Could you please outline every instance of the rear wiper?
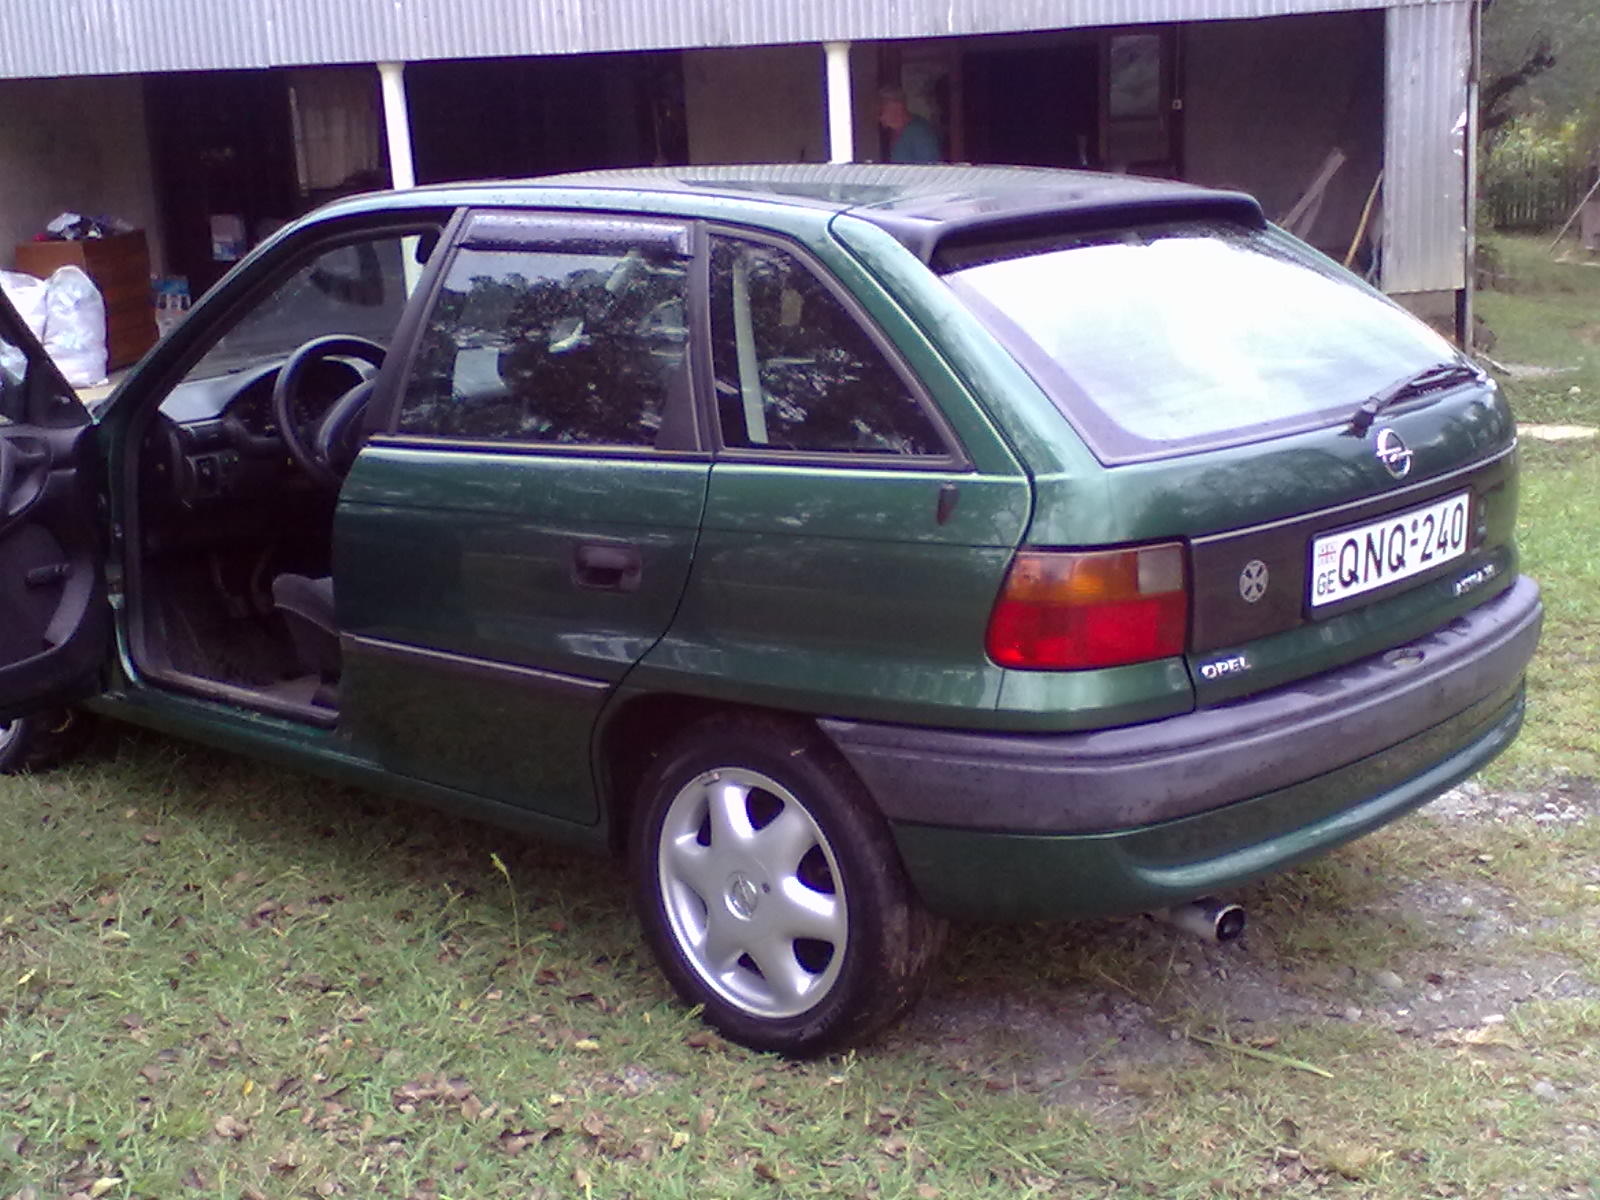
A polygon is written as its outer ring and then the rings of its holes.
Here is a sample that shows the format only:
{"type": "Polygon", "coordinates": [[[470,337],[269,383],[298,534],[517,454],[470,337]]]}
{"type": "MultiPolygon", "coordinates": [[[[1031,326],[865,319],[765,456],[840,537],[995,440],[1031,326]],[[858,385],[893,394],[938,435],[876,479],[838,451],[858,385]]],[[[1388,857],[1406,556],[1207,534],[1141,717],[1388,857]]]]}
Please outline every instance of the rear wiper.
{"type": "Polygon", "coordinates": [[[1377,416],[1385,409],[1406,398],[1451,384],[1483,380],[1484,376],[1482,371],[1468,363],[1457,361],[1435,364],[1406,376],[1377,392],[1363,402],[1352,416],[1349,425],[1350,432],[1359,437],[1365,434],[1377,416]]]}

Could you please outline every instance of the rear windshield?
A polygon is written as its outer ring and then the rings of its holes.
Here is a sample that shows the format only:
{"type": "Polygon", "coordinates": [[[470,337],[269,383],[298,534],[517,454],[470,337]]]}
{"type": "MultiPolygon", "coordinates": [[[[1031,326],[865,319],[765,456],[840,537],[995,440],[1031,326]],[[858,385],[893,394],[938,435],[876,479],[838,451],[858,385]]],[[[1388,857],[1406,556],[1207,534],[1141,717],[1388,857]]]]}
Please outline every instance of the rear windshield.
{"type": "Polygon", "coordinates": [[[1018,357],[1105,460],[1153,457],[1311,428],[1348,415],[1368,396],[1417,371],[1459,357],[1446,340],[1346,272],[1283,232],[1212,222],[1184,222],[966,251],[942,265],[948,283],[1018,357]]]}

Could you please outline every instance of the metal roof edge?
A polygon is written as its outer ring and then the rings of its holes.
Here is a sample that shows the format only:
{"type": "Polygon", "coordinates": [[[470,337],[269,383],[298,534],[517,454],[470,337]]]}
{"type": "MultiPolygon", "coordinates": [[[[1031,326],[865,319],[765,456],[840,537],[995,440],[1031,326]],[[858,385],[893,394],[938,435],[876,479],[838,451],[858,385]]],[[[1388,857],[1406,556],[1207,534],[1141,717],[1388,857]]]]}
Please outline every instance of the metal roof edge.
{"type": "Polygon", "coordinates": [[[506,4],[501,0],[229,0],[226,20],[214,0],[77,0],[73,4],[42,5],[33,0],[0,0],[0,79],[487,57],[506,57],[849,41],[882,41],[1458,4],[1473,0],[1070,0],[904,0],[888,5],[876,0],[689,0],[665,5],[646,0],[587,0],[582,4],[506,4]]]}

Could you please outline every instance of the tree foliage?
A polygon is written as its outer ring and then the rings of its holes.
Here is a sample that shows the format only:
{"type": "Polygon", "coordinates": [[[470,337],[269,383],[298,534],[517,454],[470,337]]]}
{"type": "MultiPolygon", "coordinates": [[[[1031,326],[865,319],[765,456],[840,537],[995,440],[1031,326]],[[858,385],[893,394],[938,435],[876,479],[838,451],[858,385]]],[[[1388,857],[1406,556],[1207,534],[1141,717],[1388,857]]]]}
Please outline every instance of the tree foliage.
{"type": "Polygon", "coordinates": [[[1488,135],[1517,118],[1547,119],[1558,125],[1575,117],[1582,123],[1600,126],[1600,7],[1592,0],[1492,0],[1486,5],[1483,20],[1483,81],[1481,93],[1481,129],[1488,135]]]}

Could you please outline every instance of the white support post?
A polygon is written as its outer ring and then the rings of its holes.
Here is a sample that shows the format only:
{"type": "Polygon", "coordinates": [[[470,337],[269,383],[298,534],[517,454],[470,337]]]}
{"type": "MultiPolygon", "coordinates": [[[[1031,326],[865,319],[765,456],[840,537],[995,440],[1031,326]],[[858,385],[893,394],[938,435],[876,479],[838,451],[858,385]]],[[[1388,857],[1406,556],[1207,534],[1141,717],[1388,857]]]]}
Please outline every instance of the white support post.
{"type": "MultiPolygon", "coordinates": [[[[416,187],[416,180],[408,108],[404,82],[404,62],[383,62],[376,65],[380,75],[392,188],[399,189],[416,187]]],[[[402,239],[404,280],[407,297],[413,295],[419,283],[422,267],[419,259],[420,237],[409,236],[402,239]]]]}
{"type": "Polygon", "coordinates": [[[1464,286],[1458,294],[1457,341],[1469,355],[1475,351],[1475,301],[1477,244],[1479,109],[1482,62],[1482,3],[1474,0],[1469,17],[1471,29],[1469,61],[1465,109],[1467,121],[1464,140],[1465,246],[1464,286]]]}
{"type": "Polygon", "coordinates": [[[826,96],[829,119],[829,135],[830,161],[837,164],[854,161],[854,120],[849,58],[850,42],[831,41],[824,44],[826,60],[826,96]]]}
{"type": "Polygon", "coordinates": [[[416,183],[408,109],[404,81],[404,63],[394,62],[377,63],[382,89],[386,137],[391,174],[391,185],[396,188],[413,188],[416,183]]]}

